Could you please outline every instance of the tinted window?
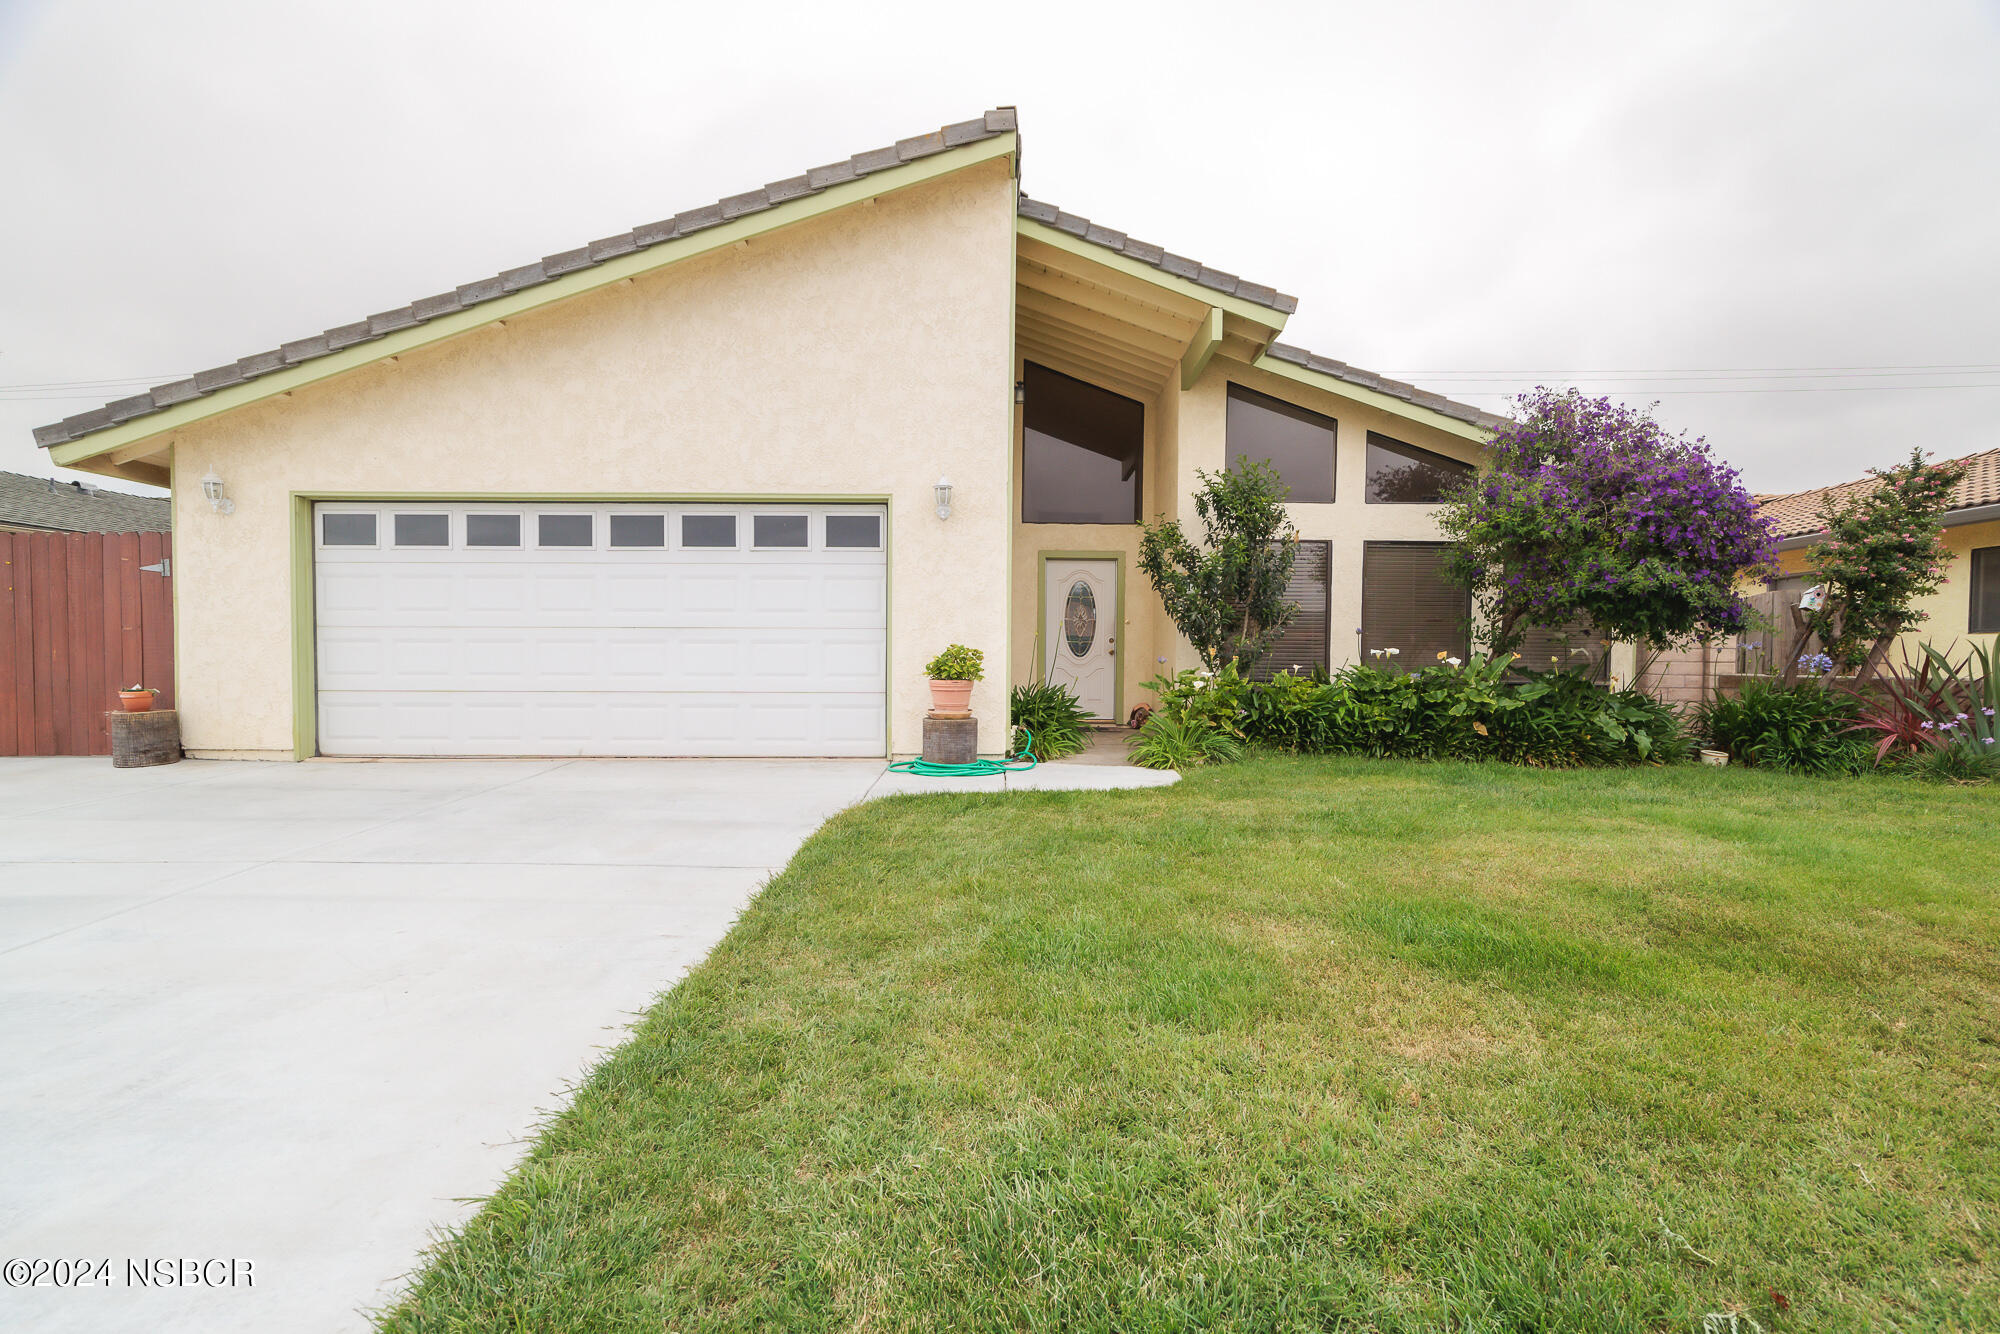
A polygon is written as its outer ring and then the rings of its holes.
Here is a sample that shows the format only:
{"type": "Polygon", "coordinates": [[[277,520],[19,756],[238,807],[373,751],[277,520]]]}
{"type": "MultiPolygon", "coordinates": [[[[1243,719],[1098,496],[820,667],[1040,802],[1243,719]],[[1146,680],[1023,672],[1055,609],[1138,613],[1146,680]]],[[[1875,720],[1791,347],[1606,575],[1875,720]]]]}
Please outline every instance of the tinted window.
{"type": "Polygon", "coordinates": [[[393,521],[394,543],[400,547],[444,547],[449,545],[449,516],[442,514],[395,514],[393,521]]]}
{"type": "Polygon", "coordinates": [[[681,546],[691,548],[733,548],[737,545],[736,530],[736,516],[725,514],[690,514],[682,516],[681,546]]]}
{"type": "Polygon", "coordinates": [[[1468,590],[1445,579],[1443,566],[1450,548],[1447,543],[1371,542],[1364,544],[1361,642],[1363,665],[1390,666],[1406,671],[1434,664],[1440,651],[1462,659],[1468,656],[1471,606],[1468,590]],[[1398,649],[1394,656],[1374,657],[1374,650],[1398,649]]]}
{"type": "Polygon", "coordinates": [[[466,543],[468,547],[518,547],[521,542],[521,517],[517,514],[471,514],[466,517],[466,543]]]}
{"type": "Polygon", "coordinates": [[[538,544],[543,547],[586,548],[594,544],[594,531],[593,516],[588,514],[542,514],[537,517],[538,544]]]}
{"type": "Polygon", "coordinates": [[[377,516],[372,513],[326,513],[322,515],[323,544],[327,546],[374,546],[377,541],[377,516]]]}
{"type": "Polygon", "coordinates": [[[825,521],[825,543],[828,548],[861,548],[874,549],[880,547],[880,515],[828,515],[825,521]]]}
{"type": "Polygon", "coordinates": [[[658,548],[665,546],[665,515],[614,514],[609,517],[609,543],[614,548],[658,548]]]}
{"type": "Polygon", "coordinates": [[[1032,364],[1027,365],[1023,441],[1023,520],[1038,523],[1138,523],[1140,516],[1144,410],[1141,403],[1032,364]]]}
{"type": "Polygon", "coordinates": [[[1438,504],[1454,484],[1474,471],[1471,465],[1371,432],[1367,436],[1367,473],[1366,502],[1371,503],[1438,504]]]}
{"type": "Polygon", "coordinates": [[[1287,499],[1294,503],[1330,503],[1335,497],[1336,421],[1271,397],[1233,384],[1229,385],[1226,425],[1226,466],[1234,469],[1244,460],[1269,462],[1290,489],[1287,499]]]}
{"type": "Polygon", "coordinates": [[[1969,611],[1969,633],[2000,633],[2000,546],[1972,550],[1970,561],[1971,587],[1971,603],[1969,611]]]}
{"type": "Polygon", "coordinates": [[[1330,620],[1330,541],[1301,541],[1297,543],[1292,572],[1284,597],[1299,608],[1295,617],[1264,658],[1255,663],[1251,675],[1261,680],[1285,671],[1303,673],[1317,667],[1329,666],[1330,620]]]}
{"type": "Polygon", "coordinates": [[[808,544],[807,529],[808,519],[803,515],[758,515],[753,517],[753,545],[759,547],[804,547],[808,544]]]}

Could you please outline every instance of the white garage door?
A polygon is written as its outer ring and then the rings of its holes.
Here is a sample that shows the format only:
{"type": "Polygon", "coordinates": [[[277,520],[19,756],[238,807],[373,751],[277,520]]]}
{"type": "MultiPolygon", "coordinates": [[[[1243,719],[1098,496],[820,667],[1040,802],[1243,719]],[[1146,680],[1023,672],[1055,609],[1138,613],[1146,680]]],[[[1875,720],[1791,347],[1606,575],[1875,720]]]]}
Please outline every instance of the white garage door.
{"type": "Polygon", "coordinates": [[[404,504],[323,503],[315,507],[316,648],[319,751],[331,755],[879,756],[885,752],[886,515],[873,506],[404,504]]]}

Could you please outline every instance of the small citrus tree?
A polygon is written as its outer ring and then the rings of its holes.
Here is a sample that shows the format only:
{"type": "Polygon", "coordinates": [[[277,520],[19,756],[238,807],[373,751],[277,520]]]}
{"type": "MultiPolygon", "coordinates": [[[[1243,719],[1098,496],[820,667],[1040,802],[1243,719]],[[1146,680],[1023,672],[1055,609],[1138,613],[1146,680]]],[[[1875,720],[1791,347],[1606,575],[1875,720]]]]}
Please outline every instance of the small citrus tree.
{"type": "Polygon", "coordinates": [[[1768,568],[1772,551],[1768,528],[1735,471],[1714,458],[1702,441],[1671,435],[1647,413],[1569,390],[1540,388],[1518,399],[1518,419],[1493,438],[1490,468],[1469,479],[1440,510],[1439,525],[1454,544],[1446,572],[1470,590],[1485,626],[1489,652],[1515,650],[1530,627],[1561,629],[1584,621],[1607,637],[1641,642],[1661,648],[1742,630],[1749,610],[1736,586],[1743,575],[1768,568]]]}
{"type": "Polygon", "coordinates": [[[1808,633],[1817,635],[1828,657],[1865,680],[1874,673],[1897,636],[1918,626],[1926,617],[1914,604],[1942,587],[1949,559],[1940,520],[1965,469],[1961,462],[1928,463],[1917,448],[1905,464],[1870,471],[1875,485],[1844,498],[1830,494],[1821,509],[1827,535],[1812,549],[1808,569],[1824,593],[1818,610],[1802,613],[1802,632],[1784,667],[1787,681],[1798,673],[1797,657],[1808,633]]]}
{"type": "Polygon", "coordinates": [[[1138,559],[1174,624],[1196,649],[1205,667],[1214,672],[1232,657],[1246,670],[1263,656],[1299,611],[1284,595],[1296,556],[1297,534],[1284,507],[1288,489],[1267,462],[1249,462],[1219,473],[1197,472],[1201,485],[1193,501],[1203,527],[1203,541],[1197,546],[1173,519],[1144,527],[1138,559]]]}

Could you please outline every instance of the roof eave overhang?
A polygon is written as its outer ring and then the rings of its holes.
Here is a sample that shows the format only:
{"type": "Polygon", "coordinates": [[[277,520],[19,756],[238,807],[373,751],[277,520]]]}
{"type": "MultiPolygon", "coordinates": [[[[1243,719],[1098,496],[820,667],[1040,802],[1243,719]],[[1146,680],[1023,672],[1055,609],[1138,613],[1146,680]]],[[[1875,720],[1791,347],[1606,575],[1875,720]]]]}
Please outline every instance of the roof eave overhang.
{"type": "Polygon", "coordinates": [[[828,187],[822,191],[668,241],[383,337],[295,365],[49,448],[51,462],[72,467],[193,424],[537,309],[640,276],[849,206],[930,181],[989,160],[1018,158],[1018,133],[1011,131],[828,187]]]}
{"type": "Polygon", "coordinates": [[[1019,235],[1067,252],[1191,300],[1217,309],[1270,330],[1272,339],[1283,329],[1288,318],[1287,313],[1179,277],[1104,246],[1098,245],[1033,219],[1017,217],[1016,226],[1019,235]]]}
{"type": "MultiPolygon", "coordinates": [[[[1980,523],[2000,521],[2000,502],[1945,512],[1939,516],[1939,523],[1944,529],[1980,523]]],[[[1821,543],[1827,536],[1825,529],[1783,538],[1773,543],[1773,549],[1780,552],[1803,549],[1821,543]]]]}
{"type": "Polygon", "coordinates": [[[1256,369],[1300,383],[1444,433],[1483,445],[1491,442],[1493,430],[1363,386],[1266,354],[1259,356],[1252,366],[1256,369]]]}

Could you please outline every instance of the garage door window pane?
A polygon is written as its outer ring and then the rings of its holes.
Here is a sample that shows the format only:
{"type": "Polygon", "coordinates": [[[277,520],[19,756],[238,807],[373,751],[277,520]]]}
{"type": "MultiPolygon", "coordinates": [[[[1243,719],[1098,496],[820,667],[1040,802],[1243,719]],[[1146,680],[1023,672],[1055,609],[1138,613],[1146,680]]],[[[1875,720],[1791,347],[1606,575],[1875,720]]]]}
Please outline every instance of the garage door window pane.
{"type": "Polygon", "coordinates": [[[733,548],[737,545],[736,516],[724,514],[689,514],[682,517],[682,546],[688,548],[733,548]]]}
{"type": "Polygon", "coordinates": [[[322,516],[323,545],[373,547],[377,542],[377,516],[372,513],[327,513],[322,516]]]}
{"type": "Polygon", "coordinates": [[[878,549],[881,544],[879,515],[829,515],[826,519],[826,545],[830,548],[851,548],[878,549]]]}
{"type": "Polygon", "coordinates": [[[449,545],[449,516],[442,514],[395,514],[393,522],[394,544],[399,547],[445,547],[449,545]]]}
{"type": "Polygon", "coordinates": [[[517,514],[470,514],[466,520],[466,543],[468,547],[489,547],[516,548],[521,545],[521,517],[517,514]]]}
{"type": "Polygon", "coordinates": [[[1336,420],[1231,383],[1228,388],[1226,420],[1226,467],[1236,469],[1247,462],[1267,462],[1289,489],[1287,499],[1293,503],[1331,503],[1335,498],[1336,420]]]}
{"type": "Polygon", "coordinates": [[[753,545],[757,547],[800,548],[807,546],[807,517],[803,515],[758,515],[753,517],[753,545]]]}
{"type": "Polygon", "coordinates": [[[541,547],[586,548],[594,545],[593,516],[586,514],[543,514],[538,516],[538,542],[541,547]]]}
{"type": "Polygon", "coordinates": [[[1139,522],[1145,413],[1142,403],[1031,363],[1026,366],[1023,448],[1022,520],[1033,523],[1132,524],[1139,522]]]}
{"type": "Polygon", "coordinates": [[[615,514],[609,517],[609,540],[612,548],[659,548],[665,545],[664,516],[615,514]]]}

